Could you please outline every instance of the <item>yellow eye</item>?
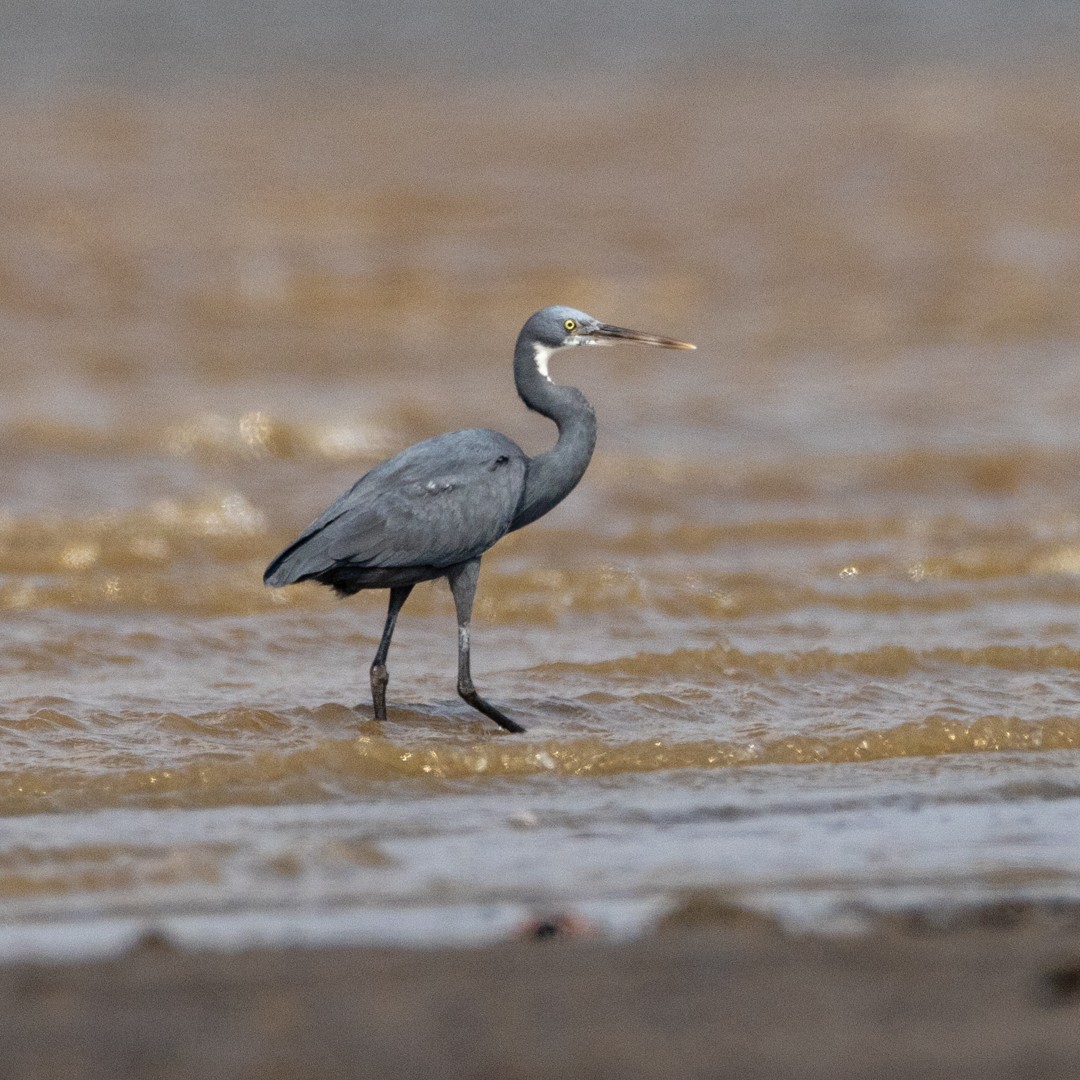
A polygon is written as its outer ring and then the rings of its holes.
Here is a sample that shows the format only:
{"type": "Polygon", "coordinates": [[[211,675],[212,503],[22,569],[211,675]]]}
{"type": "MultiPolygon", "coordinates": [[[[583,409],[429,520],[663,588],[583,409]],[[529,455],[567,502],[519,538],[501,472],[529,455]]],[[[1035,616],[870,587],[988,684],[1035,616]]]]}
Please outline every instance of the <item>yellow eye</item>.
{"type": "Polygon", "coordinates": [[[571,319],[567,319],[564,323],[565,330],[569,332],[573,332],[577,328],[577,324],[575,320],[571,319]]]}

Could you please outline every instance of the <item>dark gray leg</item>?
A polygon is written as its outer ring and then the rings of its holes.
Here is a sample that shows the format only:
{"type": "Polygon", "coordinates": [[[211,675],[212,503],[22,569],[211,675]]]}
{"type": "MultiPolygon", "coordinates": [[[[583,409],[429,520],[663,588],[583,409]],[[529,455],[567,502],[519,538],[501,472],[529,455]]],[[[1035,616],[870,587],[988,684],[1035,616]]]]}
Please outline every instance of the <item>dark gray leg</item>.
{"type": "Polygon", "coordinates": [[[458,626],[458,692],[465,701],[509,732],[522,733],[525,729],[482,698],[473,685],[470,670],[470,651],[469,632],[472,609],[481,560],[477,559],[455,567],[447,576],[455,603],[458,626]]]}
{"type": "Polygon", "coordinates": [[[388,682],[388,674],[385,664],[387,655],[399,612],[412,590],[413,585],[390,588],[388,612],[381,640],[370,669],[370,677],[375,720],[386,721],[386,689],[388,682]]]}

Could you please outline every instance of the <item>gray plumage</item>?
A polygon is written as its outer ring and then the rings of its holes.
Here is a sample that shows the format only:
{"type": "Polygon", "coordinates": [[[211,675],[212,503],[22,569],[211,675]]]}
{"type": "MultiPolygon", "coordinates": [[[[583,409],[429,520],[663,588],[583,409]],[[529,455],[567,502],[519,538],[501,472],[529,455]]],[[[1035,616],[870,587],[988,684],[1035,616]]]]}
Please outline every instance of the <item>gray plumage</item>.
{"type": "Polygon", "coordinates": [[[365,588],[414,583],[442,576],[447,567],[478,557],[509,531],[524,490],[528,458],[513,441],[492,430],[472,429],[441,435],[414,445],[368,472],[330,507],[269,566],[264,581],[274,587],[312,579],[329,584],[344,596],[365,588]]]}
{"type": "Polygon", "coordinates": [[[275,588],[309,579],[325,583],[344,596],[369,588],[390,588],[390,604],[382,639],[370,672],[375,719],[385,719],[386,657],[397,616],[415,583],[446,576],[455,599],[459,628],[458,691],[465,700],[509,731],[525,730],[477,694],[469,670],[469,623],[481,556],[504,535],[539,518],[564,499],[577,484],[591,459],[596,437],[596,417],[581,391],[554,383],[548,375],[548,361],[554,351],[581,345],[608,344],[623,340],[669,348],[694,348],[688,344],[604,324],[576,309],[558,306],[537,311],[522,328],[515,351],[514,372],[518,394],[528,407],[555,421],[559,434],[555,447],[531,458],[510,439],[489,429],[468,429],[437,436],[414,445],[368,472],[269,564],[263,579],[275,588]]]}

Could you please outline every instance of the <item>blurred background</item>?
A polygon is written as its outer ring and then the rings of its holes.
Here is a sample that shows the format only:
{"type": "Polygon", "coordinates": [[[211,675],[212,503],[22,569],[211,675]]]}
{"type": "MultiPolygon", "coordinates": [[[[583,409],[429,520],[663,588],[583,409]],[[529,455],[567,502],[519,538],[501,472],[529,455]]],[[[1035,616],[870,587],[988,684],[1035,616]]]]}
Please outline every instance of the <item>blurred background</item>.
{"type": "Polygon", "coordinates": [[[146,409],[169,411],[178,379],[253,380],[240,394],[247,405],[273,400],[273,381],[393,349],[423,365],[436,354],[503,356],[523,315],[554,298],[620,315],[691,323],[732,362],[751,363],[824,345],[865,357],[910,344],[1071,338],[1077,331],[1077,85],[1071,60],[1080,44],[1080,15],[1071,3],[775,2],[458,5],[355,3],[108,3],[86,8],[58,1],[5,4],[0,12],[0,88],[4,92],[0,255],[0,348],[17,383],[49,374],[60,380],[41,411],[95,427],[116,407],[116,385],[146,409]]]}
{"type": "Polygon", "coordinates": [[[567,7],[549,0],[497,7],[475,1],[450,4],[278,0],[238,4],[191,0],[162,7],[145,0],[125,0],[85,10],[59,0],[31,0],[4,5],[1,61],[7,81],[30,86],[87,80],[125,81],[136,78],[155,85],[217,71],[233,75],[278,75],[284,69],[371,75],[568,75],[585,67],[634,76],[675,63],[710,65],[744,59],[872,65],[934,61],[1008,61],[1072,57],[1080,37],[1074,5],[1065,0],[1038,0],[1024,5],[968,0],[935,3],[930,0],[771,0],[766,5],[745,0],[695,0],[679,5],[655,5],[633,0],[592,0],[567,7]]]}
{"type": "Polygon", "coordinates": [[[738,885],[758,897],[940,883],[940,890],[1080,887],[1071,828],[1030,808],[1080,798],[1071,777],[1080,740],[1080,378],[1080,10],[1074,3],[893,0],[467,3],[33,1],[0,4],[0,676],[0,814],[53,814],[0,849],[0,888],[21,899],[14,921],[68,909],[138,912],[336,903],[378,909],[453,895],[474,904],[551,895],[652,898],[674,886],[738,885]],[[442,586],[416,590],[391,655],[391,721],[382,732],[366,721],[367,667],[381,626],[383,597],[340,603],[311,585],[272,594],[260,584],[264,564],[365,468],[414,440],[463,426],[495,426],[535,453],[554,433],[515,399],[509,364],[516,333],[531,311],[561,301],[611,321],[698,342],[693,355],[617,351],[560,360],[555,377],[583,387],[601,418],[598,454],[582,487],[562,507],[485,558],[473,649],[478,686],[531,729],[529,739],[500,742],[454,695],[452,607],[442,586]],[[625,839],[625,858],[583,840],[573,813],[602,816],[625,839]],[[172,819],[159,846],[145,840],[163,807],[218,808],[223,817],[172,819]],[[269,807],[344,806],[338,819],[272,816],[269,807]],[[864,830],[855,846],[825,843],[832,827],[864,830]]]}

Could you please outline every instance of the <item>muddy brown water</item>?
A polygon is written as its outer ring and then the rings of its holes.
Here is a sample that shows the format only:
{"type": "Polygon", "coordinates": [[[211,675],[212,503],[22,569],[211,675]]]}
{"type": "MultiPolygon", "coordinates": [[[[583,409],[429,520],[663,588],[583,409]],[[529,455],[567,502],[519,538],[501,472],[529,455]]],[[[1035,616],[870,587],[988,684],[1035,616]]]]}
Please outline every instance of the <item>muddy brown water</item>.
{"type": "Polygon", "coordinates": [[[1080,85],[1073,71],[1008,72],[934,68],[859,80],[825,73],[699,72],[668,82],[490,83],[221,81],[159,93],[87,92],[0,108],[0,627],[1,954],[104,948],[149,923],[204,944],[290,937],[444,941],[501,934],[533,910],[573,909],[610,932],[630,932],[683,890],[709,886],[793,920],[843,919],[850,905],[1079,893],[1080,603],[1080,171],[1080,85]],[[474,624],[474,673],[481,689],[530,730],[508,738],[454,696],[454,613],[444,583],[418,588],[404,611],[390,660],[390,723],[369,720],[366,670],[381,628],[385,593],[343,602],[312,585],[272,593],[260,584],[265,562],[368,466],[412,441],[461,426],[495,426],[535,453],[554,433],[515,399],[509,355],[523,319],[551,301],[699,343],[696,354],[617,349],[559,358],[552,374],[585,390],[601,418],[598,452],[580,488],[545,520],[503,541],[485,558],[474,624]]]}

